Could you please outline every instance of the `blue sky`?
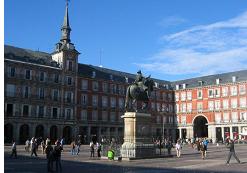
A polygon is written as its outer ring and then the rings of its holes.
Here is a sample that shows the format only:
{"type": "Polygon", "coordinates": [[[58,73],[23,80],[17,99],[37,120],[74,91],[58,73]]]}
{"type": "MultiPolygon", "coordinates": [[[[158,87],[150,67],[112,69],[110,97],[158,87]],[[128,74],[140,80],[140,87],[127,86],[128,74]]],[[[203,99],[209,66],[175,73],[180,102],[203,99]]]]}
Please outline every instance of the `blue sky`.
{"type": "MultiPolygon", "coordinates": [[[[156,78],[171,81],[212,74],[247,69],[247,0],[148,0],[71,0],[69,4],[69,9],[70,25],[72,29],[71,35],[71,39],[80,53],[79,62],[85,64],[100,65],[100,53],[103,67],[131,73],[136,73],[140,68],[146,76],[150,74],[156,78]]],[[[6,0],[4,3],[4,44],[35,50],[38,50],[50,53],[54,50],[54,46],[60,39],[61,34],[60,30],[63,20],[65,9],[65,0],[6,0]]]]}

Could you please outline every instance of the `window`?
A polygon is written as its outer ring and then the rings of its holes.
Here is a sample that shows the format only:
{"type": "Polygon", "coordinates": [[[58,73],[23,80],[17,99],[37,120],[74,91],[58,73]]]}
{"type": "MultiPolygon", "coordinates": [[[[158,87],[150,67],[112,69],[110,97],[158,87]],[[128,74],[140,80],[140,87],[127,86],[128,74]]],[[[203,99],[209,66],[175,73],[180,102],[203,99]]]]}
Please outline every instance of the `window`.
{"type": "Polygon", "coordinates": [[[220,89],[218,88],[216,88],[214,92],[215,93],[215,97],[220,97],[220,89]]]}
{"type": "Polygon", "coordinates": [[[15,77],[15,67],[9,67],[8,70],[8,77],[15,77]]]}
{"type": "Polygon", "coordinates": [[[95,78],[96,76],[96,72],[94,70],[92,73],[92,78],[95,78]]]}
{"type": "Polygon", "coordinates": [[[176,123],[180,123],[179,115],[178,117],[177,115],[176,122],[176,123]]]}
{"type": "Polygon", "coordinates": [[[54,82],[57,83],[59,82],[59,74],[54,74],[54,82]]]}
{"type": "Polygon", "coordinates": [[[203,85],[203,81],[198,81],[198,86],[202,86],[203,85]]]}
{"type": "Polygon", "coordinates": [[[198,90],[197,93],[197,97],[198,99],[202,99],[202,90],[198,90]]]}
{"type": "Polygon", "coordinates": [[[160,97],[160,92],[158,91],[156,91],[156,99],[158,99],[159,101],[160,97]]]}
{"type": "Polygon", "coordinates": [[[39,75],[39,79],[42,83],[45,79],[45,73],[44,72],[40,72],[39,75]]]}
{"type": "Polygon", "coordinates": [[[6,96],[11,97],[15,97],[16,91],[15,85],[11,84],[7,84],[6,87],[6,96]]]}
{"type": "Polygon", "coordinates": [[[214,90],[213,89],[209,89],[208,92],[208,96],[209,98],[213,98],[214,96],[214,90]]]}
{"type": "Polygon", "coordinates": [[[216,100],[215,103],[215,110],[220,110],[221,104],[220,105],[220,100],[216,100]]]}
{"type": "Polygon", "coordinates": [[[110,80],[113,80],[113,76],[114,75],[110,74],[110,80]]]}
{"type": "Polygon", "coordinates": [[[6,115],[9,116],[13,116],[14,111],[13,104],[7,104],[7,109],[6,107],[7,111],[6,109],[6,115]]]}
{"type": "Polygon", "coordinates": [[[115,108],[116,106],[116,98],[115,97],[111,97],[110,101],[111,99],[111,108],[115,108]]]}
{"type": "Polygon", "coordinates": [[[228,87],[223,87],[222,90],[222,95],[223,97],[228,96],[228,87]]]}
{"type": "Polygon", "coordinates": [[[237,108],[237,99],[231,99],[231,107],[233,108],[237,108]]]}
{"type": "Polygon", "coordinates": [[[102,105],[104,108],[108,107],[108,100],[107,96],[102,96],[102,105]]]}
{"type": "Polygon", "coordinates": [[[38,106],[38,117],[40,118],[44,117],[44,106],[38,106]]]}
{"type": "Polygon", "coordinates": [[[122,109],[124,108],[124,99],[123,98],[119,98],[119,108],[122,109]]]}
{"type": "Polygon", "coordinates": [[[82,105],[87,105],[87,94],[82,94],[81,97],[81,101],[82,105]]]}
{"type": "Polygon", "coordinates": [[[120,85],[119,86],[119,94],[124,95],[125,95],[125,90],[124,86],[120,85]]]}
{"type": "Polygon", "coordinates": [[[73,70],[73,65],[72,61],[68,61],[68,70],[71,71],[73,70]]]}
{"type": "Polygon", "coordinates": [[[182,108],[181,112],[185,113],[186,111],[186,103],[182,103],[181,108],[182,108]]]}
{"type": "Polygon", "coordinates": [[[115,122],[116,120],[116,113],[115,112],[111,112],[110,115],[110,120],[111,122],[115,122]]]}
{"type": "Polygon", "coordinates": [[[216,84],[219,85],[220,81],[220,79],[218,77],[216,80],[216,84]]]}
{"type": "Polygon", "coordinates": [[[179,113],[179,104],[176,104],[176,113],[179,113]]]}
{"type": "Polygon", "coordinates": [[[182,85],[183,89],[186,89],[186,84],[184,84],[182,85]]]}
{"type": "Polygon", "coordinates": [[[203,106],[202,102],[198,102],[197,105],[197,110],[200,112],[204,111],[203,110],[203,106]]]}
{"type": "Polygon", "coordinates": [[[240,112],[240,118],[242,121],[246,121],[247,119],[247,113],[245,112],[240,112]]]}
{"type": "Polygon", "coordinates": [[[102,114],[102,121],[108,121],[108,113],[105,111],[103,111],[102,114]]]}
{"type": "Polygon", "coordinates": [[[92,98],[92,106],[97,107],[98,105],[98,96],[97,95],[93,95],[92,98]]]}
{"type": "Polygon", "coordinates": [[[160,112],[160,103],[156,103],[156,111],[159,112],[160,112]]]}
{"type": "Polygon", "coordinates": [[[191,92],[187,92],[187,100],[192,100],[192,93],[191,92]]]}
{"type": "Polygon", "coordinates": [[[208,104],[208,109],[211,111],[215,110],[214,109],[214,101],[209,101],[208,104]]]}
{"type": "Polygon", "coordinates": [[[93,81],[92,85],[93,83],[93,91],[98,91],[98,82],[94,81],[93,81]]]}
{"type": "Polygon", "coordinates": [[[67,77],[67,83],[68,85],[72,85],[72,78],[71,77],[67,77]]]}
{"type": "Polygon", "coordinates": [[[156,121],[157,123],[161,123],[161,116],[157,115],[156,117],[156,121]]]}
{"type": "Polygon", "coordinates": [[[229,107],[229,102],[226,98],[226,100],[223,100],[223,109],[228,109],[229,107]]]}
{"type": "Polygon", "coordinates": [[[103,92],[106,93],[108,92],[108,84],[104,82],[102,88],[103,86],[103,92]]]}
{"type": "Polygon", "coordinates": [[[87,110],[82,110],[81,113],[81,120],[87,120],[87,110]]]}
{"type": "Polygon", "coordinates": [[[246,97],[242,97],[241,99],[240,97],[240,106],[241,108],[245,108],[246,106],[246,97]]]}
{"type": "Polygon", "coordinates": [[[192,112],[192,103],[187,103],[187,112],[192,112]]]}
{"type": "Polygon", "coordinates": [[[66,101],[67,103],[71,103],[72,101],[72,94],[73,96],[72,92],[66,92],[66,101]]]}
{"type": "Polygon", "coordinates": [[[215,119],[216,123],[220,123],[221,121],[221,113],[215,113],[215,119]]]}
{"type": "Polygon", "coordinates": [[[98,111],[94,110],[92,112],[92,121],[97,121],[98,119],[98,111]]]}
{"type": "Polygon", "coordinates": [[[232,122],[238,122],[238,112],[232,112],[231,116],[232,118],[232,122]]]}
{"type": "Polygon", "coordinates": [[[170,93],[168,93],[168,98],[171,102],[173,99],[173,95],[170,93]]]}
{"type": "Polygon", "coordinates": [[[26,79],[30,80],[31,78],[31,70],[25,70],[25,79],[26,79]]]}
{"type": "Polygon", "coordinates": [[[232,81],[233,83],[236,82],[236,76],[232,76],[232,81]]]}
{"type": "Polygon", "coordinates": [[[229,122],[229,113],[225,113],[227,112],[223,113],[223,118],[224,122],[229,122]]]}
{"type": "Polygon", "coordinates": [[[161,107],[163,108],[161,108],[162,112],[165,112],[166,110],[166,106],[163,102],[161,107]]]}
{"type": "Polygon", "coordinates": [[[88,90],[88,80],[82,80],[81,83],[81,89],[84,90],[88,90]]]}
{"type": "Polygon", "coordinates": [[[176,90],[179,90],[179,85],[177,83],[176,88],[176,90]]]}
{"type": "Polygon", "coordinates": [[[240,85],[239,88],[239,92],[241,95],[246,93],[246,90],[245,85],[240,85]]]}
{"type": "Polygon", "coordinates": [[[39,99],[44,99],[44,88],[39,88],[39,99]]]}
{"type": "Polygon", "coordinates": [[[58,116],[58,108],[52,108],[52,118],[57,118],[58,116]]]}
{"type": "Polygon", "coordinates": [[[151,109],[154,110],[155,110],[155,103],[153,102],[151,102],[151,109]]]}
{"type": "MultiPolygon", "coordinates": [[[[176,93],[175,96],[175,100],[178,101],[179,101],[179,93],[176,93]]],[[[164,98],[166,97],[162,97],[164,98]]],[[[163,99],[163,100],[164,100],[165,99],[163,99]]]]}
{"type": "Polygon", "coordinates": [[[72,118],[71,115],[72,110],[68,108],[66,110],[66,115],[65,113],[66,117],[64,117],[68,120],[72,118]]]}
{"type": "Polygon", "coordinates": [[[233,96],[237,95],[237,86],[231,86],[231,95],[233,96]]]}
{"type": "Polygon", "coordinates": [[[56,89],[53,89],[53,101],[58,101],[59,93],[60,92],[56,89]]]}
{"type": "Polygon", "coordinates": [[[24,117],[28,117],[29,115],[29,105],[23,105],[23,112],[22,113],[24,117]]]}
{"type": "Polygon", "coordinates": [[[182,116],[181,119],[181,124],[186,125],[186,116],[182,116]]]}
{"type": "MultiPolygon", "coordinates": [[[[163,101],[166,101],[167,98],[167,94],[164,92],[163,91],[162,98],[163,96],[163,101]]],[[[178,101],[179,99],[179,93],[176,93],[177,96],[175,97],[178,97],[178,100],[175,101],[178,101]]]]}
{"type": "Polygon", "coordinates": [[[30,94],[30,88],[28,86],[24,86],[23,89],[23,97],[25,98],[29,98],[30,94]]]}
{"type": "Polygon", "coordinates": [[[117,86],[114,84],[110,84],[110,91],[112,94],[116,94],[117,92],[116,93],[117,89],[117,86]]]}
{"type": "Polygon", "coordinates": [[[185,101],[186,99],[186,92],[182,92],[181,95],[181,101],[185,101]]]}

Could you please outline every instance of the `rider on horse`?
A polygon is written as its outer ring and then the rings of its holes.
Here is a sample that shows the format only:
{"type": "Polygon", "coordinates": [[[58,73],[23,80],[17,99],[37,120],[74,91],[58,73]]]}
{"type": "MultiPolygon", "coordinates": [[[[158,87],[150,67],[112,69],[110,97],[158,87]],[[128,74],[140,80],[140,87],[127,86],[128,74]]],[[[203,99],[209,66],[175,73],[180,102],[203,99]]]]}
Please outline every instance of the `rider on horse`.
{"type": "Polygon", "coordinates": [[[136,84],[139,88],[140,86],[141,91],[145,91],[146,89],[146,87],[144,87],[143,83],[145,79],[145,78],[142,74],[141,70],[140,69],[137,73],[136,78],[134,82],[134,84],[136,84]]]}

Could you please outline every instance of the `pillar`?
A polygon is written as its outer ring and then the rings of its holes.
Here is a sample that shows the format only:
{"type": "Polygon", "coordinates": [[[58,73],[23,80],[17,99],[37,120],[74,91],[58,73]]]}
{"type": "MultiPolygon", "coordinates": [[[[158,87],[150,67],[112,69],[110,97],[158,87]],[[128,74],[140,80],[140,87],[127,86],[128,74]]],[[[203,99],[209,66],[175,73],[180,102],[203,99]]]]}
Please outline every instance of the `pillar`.
{"type": "Polygon", "coordinates": [[[232,126],[230,126],[230,139],[233,139],[233,135],[232,126]]]}

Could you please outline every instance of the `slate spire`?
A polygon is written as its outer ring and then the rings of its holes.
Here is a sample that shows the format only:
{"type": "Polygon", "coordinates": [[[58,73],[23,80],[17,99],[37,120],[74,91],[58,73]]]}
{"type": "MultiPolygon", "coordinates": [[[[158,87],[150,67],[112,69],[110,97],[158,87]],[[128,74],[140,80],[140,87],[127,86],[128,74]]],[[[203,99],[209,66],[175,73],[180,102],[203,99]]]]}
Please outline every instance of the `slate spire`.
{"type": "Polygon", "coordinates": [[[66,6],[64,18],[62,27],[61,29],[62,33],[61,42],[70,43],[70,35],[71,29],[69,24],[69,20],[68,7],[68,0],[66,2],[66,6]]]}

